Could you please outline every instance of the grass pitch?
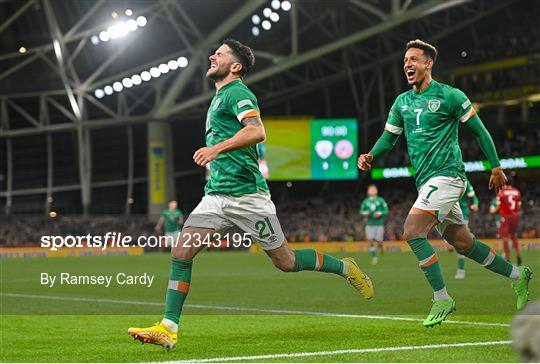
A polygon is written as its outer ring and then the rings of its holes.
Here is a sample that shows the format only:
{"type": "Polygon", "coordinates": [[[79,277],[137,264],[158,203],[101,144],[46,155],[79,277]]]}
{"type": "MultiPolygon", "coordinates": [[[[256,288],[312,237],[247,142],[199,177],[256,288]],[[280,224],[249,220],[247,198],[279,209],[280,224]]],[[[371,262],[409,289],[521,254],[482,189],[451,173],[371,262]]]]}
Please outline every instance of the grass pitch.
{"type": "MultiPolygon", "coordinates": [[[[378,266],[370,266],[368,254],[354,256],[373,280],[377,291],[373,300],[365,301],[340,277],[316,272],[284,273],[277,271],[264,255],[241,252],[213,252],[201,254],[195,261],[191,287],[182,319],[178,345],[174,350],[167,352],[158,347],[132,342],[127,333],[127,327],[150,325],[161,318],[169,268],[169,256],[165,254],[149,254],[139,257],[93,257],[45,259],[1,259],[1,362],[135,362],[188,360],[229,361],[362,362],[369,361],[476,362],[515,362],[517,358],[510,344],[508,325],[515,313],[515,297],[508,281],[468,261],[466,280],[458,281],[453,278],[456,264],[456,254],[441,252],[441,260],[450,294],[456,299],[458,311],[449,317],[453,321],[427,330],[420,324],[430,308],[431,293],[413,255],[404,253],[389,253],[382,256],[378,266]],[[80,274],[152,273],[155,277],[152,287],[136,286],[57,286],[50,288],[40,285],[41,272],[80,274]]],[[[540,271],[540,252],[524,252],[525,262],[536,272],[540,271]]],[[[540,287],[532,276],[531,299],[539,299],[540,287]]]]}

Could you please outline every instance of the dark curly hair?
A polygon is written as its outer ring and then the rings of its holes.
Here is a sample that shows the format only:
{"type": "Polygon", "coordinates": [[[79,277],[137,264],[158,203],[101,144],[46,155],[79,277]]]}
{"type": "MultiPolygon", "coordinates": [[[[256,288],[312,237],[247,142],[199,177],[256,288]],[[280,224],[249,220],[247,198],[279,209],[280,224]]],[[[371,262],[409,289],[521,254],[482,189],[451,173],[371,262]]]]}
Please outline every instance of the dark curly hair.
{"type": "Polygon", "coordinates": [[[437,60],[438,52],[436,48],[432,45],[419,39],[409,41],[406,46],[406,50],[410,49],[411,48],[415,48],[422,49],[425,55],[433,60],[434,63],[437,60]]]}
{"type": "Polygon", "coordinates": [[[221,43],[228,46],[231,50],[233,55],[242,66],[242,70],[240,72],[240,77],[243,78],[247,75],[255,63],[255,57],[253,51],[250,47],[245,45],[238,41],[230,38],[225,39],[221,43]]]}

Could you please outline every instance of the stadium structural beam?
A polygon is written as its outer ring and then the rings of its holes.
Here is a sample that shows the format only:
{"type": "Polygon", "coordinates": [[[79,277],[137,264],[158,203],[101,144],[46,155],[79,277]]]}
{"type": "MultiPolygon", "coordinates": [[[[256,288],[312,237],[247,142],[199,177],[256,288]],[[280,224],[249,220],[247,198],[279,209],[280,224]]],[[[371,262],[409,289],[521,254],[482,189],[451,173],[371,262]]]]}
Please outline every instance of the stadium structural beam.
{"type": "Polygon", "coordinates": [[[174,104],[175,100],[181,93],[193,74],[197,69],[199,64],[203,61],[207,49],[227,34],[233,29],[242,21],[260,6],[264,3],[264,0],[253,0],[245,3],[231,16],[217,27],[212,33],[194,47],[197,51],[193,55],[187,67],[174,81],[158,106],[154,114],[155,117],[160,117],[171,114],[170,109],[174,104]]]}
{"type": "Polygon", "coordinates": [[[35,0],[30,0],[25,3],[14,13],[6,20],[0,25],[0,33],[4,30],[14,21],[19,17],[31,6],[37,1],[35,0]]]}
{"type": "Polygon", "coordinates": [[[382,20],[384,21],[388,18],[388,14],[385,13],[376,7],[372,5],[365,1],[357,0],[349,0],[349,2],[370,13],[378,17],[382,20]]]}
{"type": "MultiPolygon", "coordinates": [[[[290,57],[282,62],[258,72],[246,78],[246,84],[254,83],[322,56],[353,44],[395,27],[405,22],[416,18],[437,5],[443,2],[443,0],[428,0],[402,14],[388,17],[385,21],[342,38],[315,49],[307,51],[294,57],[290,57]]],[[[212,92],[208,92],[175,105],[164,105],[168,107],[160,108],[159,116],[166,116],[183,111],[202,102],[208,101],[215,94],[212,92]]]]}

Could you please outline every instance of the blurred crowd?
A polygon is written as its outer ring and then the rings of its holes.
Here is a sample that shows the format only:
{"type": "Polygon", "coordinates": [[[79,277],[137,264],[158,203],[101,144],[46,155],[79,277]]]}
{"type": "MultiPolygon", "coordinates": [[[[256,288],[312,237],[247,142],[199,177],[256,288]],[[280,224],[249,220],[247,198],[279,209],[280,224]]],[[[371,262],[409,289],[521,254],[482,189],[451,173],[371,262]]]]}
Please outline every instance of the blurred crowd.
{"type": "MultiPolygon", "coordinates": [[[[357,194],[334,191],[314,198],[304,199],[293,199],[277,204],[278,217],[288,240],[293,242],[328,241],[352,241],[365,239],[365,219],[359,215],[360,204],[365,195],[363,191],[357,194]]],[[[126,235],[137,236],[147,236],[155,234],[153,230],[155,223],[144,216],[128,216],[116,215],[85,218],[74,216],[68,216],[52,218],[43,216],[23,216],[14,215],[3,217],[0,223],[0,245],[13,245],[39,242],[42,235],[103,235],[108,232],[121,232],[126,235]]],[[[379,195],[385,199],[389,206],[389,214],[386,220],[385,233],[385,240],[401,240],[405,218],[417,195],[412,181],[396,180],[379,184],[379,195]]],[[[533,179],[519,181],[519,186],[523,195],[523,205],[520,220],[520,236],[524,238],[540,236],[540,187],[533,179]]],[[[473,184],[480,201],[479,212],[470,214],[470,227],[476,236],[484,238],[495,238],[497,231],[493,215],[488,213],[490,201],[494,197],[493,192],[488,190],[486,181],[481,179],[473,184]]]]}

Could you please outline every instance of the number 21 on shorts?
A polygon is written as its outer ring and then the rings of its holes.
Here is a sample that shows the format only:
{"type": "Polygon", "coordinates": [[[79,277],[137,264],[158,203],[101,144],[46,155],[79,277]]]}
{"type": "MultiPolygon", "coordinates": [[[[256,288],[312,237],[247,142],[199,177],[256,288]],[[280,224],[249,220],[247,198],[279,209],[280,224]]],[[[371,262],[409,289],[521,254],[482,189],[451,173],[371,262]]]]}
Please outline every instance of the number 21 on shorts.
{"type": "Polygon", "coordinates": [[[270,235],[275,233],[269,218],[267,217],[266,217],[262,220],[260,220],[255,223],[255,228],[259,233],[259,238],[263,239],[269,237],[270,235]]]}

